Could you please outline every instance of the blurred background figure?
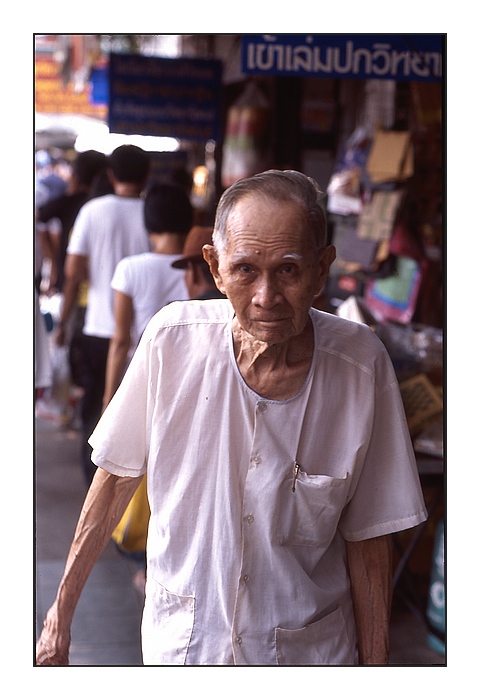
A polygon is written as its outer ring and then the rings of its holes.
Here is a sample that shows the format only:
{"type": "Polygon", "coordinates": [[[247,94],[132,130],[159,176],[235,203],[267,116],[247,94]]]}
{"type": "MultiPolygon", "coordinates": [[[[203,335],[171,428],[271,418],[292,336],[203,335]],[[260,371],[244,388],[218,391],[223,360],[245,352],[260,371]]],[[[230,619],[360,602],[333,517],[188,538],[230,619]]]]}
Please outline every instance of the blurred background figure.
{"type": "MultiPolygon", "coordinates": [[[[180,258],[193,218],[193,210],[186,189],[176,184],[159,184],[151,187],[145,196],[144,217],[151,243],[151,252],[124,258],[118,263],[111,284],[114,294],[115,329],[110,343],[107,361],[103,407],[107,406],[121,381],[130,359],[147,324],[157,311],[170,302],[189,299],[188,290],[181,270],[172,269],[172,262],[180,258]]],[[[133,578],[134,587],[143,594],[146,571],[146,542],[150,514],[145,477],[128,506],[112,537],[121,554],[138,563],[138,569],[133,578]]]]}
{"type": "Polygon", "coordinates": [[[155,313],[171,301],[188,299],[188,292],[183,275],[172,267],[172,262],[180,258],[193,218],[193,210],[187,193],[180,186],[165,183],[152,186],[145,196],[144,218],[151,244],[151,252],[123,258],[117,265],[111,284],[114,295],[115,330],[109,345],[103,406],[107,406],[120,383],[132,352],[135,348],[147,324],[155,313]]]}
{"type": "Polygon", "coordinates": [[[51,153],[45,150],[39,150],[36,154],[36,177],[38,181],[47,191],[49,200],[60,196],[66,192],[70,173],[70,167],[67,160],[60,149],[53,149],[51,153]]]}
{"type": "MultiPolygon", "coordinates": [[[[94,150],[88,150],[77,155],[72,164],[66,189],[58,196],[47,198],[38,203],[36,221],[36,254],[39,260],[36,271],[36,288],[42,293],[43,305],[55,310],[58,317],[62,301],[64,281],[64,269],[67,247],[76,217],[81,208],[92,196],[91,188],[94,180],[99,172],[106,172],[108,160],[104,154],[94,150]]],[[[62,357],[63,363],[63,354],[67,354],[68,388],[64,386],[64,400],[62,422],[67,423],[73,420],[75,411],[82,394],[84,370],[82,342],[82,330],[85,317],[88,289],[88,285],[84,282],[79,289],[66,343],[69,352],[60,354],[55,348],[55,356],[62,357]]],[[[39,408],[48,412],[47,405],[39,408]]],[[[41,181],[38,187],[45,188],[41,181]]]]}
{"type": "Polygon", "coordinates": [[[212,239],[213,227],[194,226],[189,233],[185,245],[183,252],[182,257],[172,263],[172,268],[184,270],[186,284],[190,299],[226,298],[217,288],[207,263],[204,259],[202,250],[204,245],[212,245],[212,239]]]}
{"type": "Polygon", "coordinates": [[[47,294],[53,291],[62,291],[64,280],[64,265],[69,238],[77,215],[80,209],[89,199],[92,182],[99,171],[106,168],[108,158],[103,154],[94,150],[89,150],[78,155],[72,166],[70,179],[64,192],[42,204],[38,209],[38,223],[43,247],[51,262],[50,276],[46,290],[47,294]]]}
{"type": "Polygon", "coordinates": [[[35,372],[35,400],[42,397],[44,391],[52,386],[52,366],[48,339],[46,322],[40,310],[39,297],[38,293],[35,289],[35,345],[34,350],[35,372]]]}
{"type": "Polygon", "coordinates": [[[82,464],[86,483],[90,483],[96,468],[90,460],[91,449],[87,441],[101,415],[105,385],[105,372],[110,339],[114,334],[113,294],[110,284],[117,264],[123,257],[149,252],[150,248],[148,234],[144,222],[144,202],[142,196],[150,171],[150,156],[145,150],[133,145],[124,145],[115,149],[108,159],[108,173],[114,192],[90,200],[82,206],[76,218],[68,246],[64,269],[63,304],[56,333],[56,343],[61,346],[66,343],[69,322],[76,303],[81,283],[88,282],[88,295],[83,332],[83,391],[81,417],[83,436],[82,464]]]}

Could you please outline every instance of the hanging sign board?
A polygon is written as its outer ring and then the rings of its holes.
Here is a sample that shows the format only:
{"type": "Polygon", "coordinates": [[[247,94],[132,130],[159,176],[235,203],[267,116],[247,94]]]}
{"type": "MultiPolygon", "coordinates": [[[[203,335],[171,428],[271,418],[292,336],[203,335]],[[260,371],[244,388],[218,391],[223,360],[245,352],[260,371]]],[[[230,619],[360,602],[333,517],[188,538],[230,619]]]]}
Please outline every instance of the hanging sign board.
{"type": "Polygon", "coordinates": [[[349,35],[335,34],[255,35],[242,36],[242,69],[244,73],[251,74],[288,75],[368,79],[386,79],[402,81],[417,81],[440,82],[442,78],[443,34],[355,34],[349,35]]]}
{"type": "Polygon", "coordinates": [[[221,62],[215,60],[193,59],[168,59],[126,54],[111,54],[109,66],[109,131],[116,133],[171,137],[188,141],[218,140],[220,126],[221,62]]]}

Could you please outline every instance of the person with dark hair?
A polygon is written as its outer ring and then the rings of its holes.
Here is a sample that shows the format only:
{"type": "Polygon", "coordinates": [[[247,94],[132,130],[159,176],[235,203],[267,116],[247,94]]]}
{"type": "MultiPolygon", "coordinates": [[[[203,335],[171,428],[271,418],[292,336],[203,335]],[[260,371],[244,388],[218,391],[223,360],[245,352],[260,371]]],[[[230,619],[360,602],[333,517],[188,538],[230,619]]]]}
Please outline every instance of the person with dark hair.
{"type": "Polygon", "coordinates": [[[114,188],[112,184],[111,180],[109,176],[109,171],[108,167],[103,168],[96,174],[91,183],[89,191],[89,197],[90,199],[108,194],[114,194],[114,188]]]}
{"type": "MultiPolygon", "coordinates": [[[[148,322],[163,306],[173,301],[188,299],[188,291],[181,271],[172,269],[171,263],[180,257],[193,217],[193,210],[188,196],[183,188],[173,184],[155,184],[147,190],[144,205],[144,218],[151,242],[151,252],[123,258],[117,265],[111,284],[114,294],[115,329],[110,342],[106,368],[105,389],[102,406],[106,408],[120,383],[131,357],[148,322]]],[[[138,569],[133,579],[135,587],[143,589],[145,584],[145,546],[148,524],[148,504],[145,485],[141,484],[125,514],[127,531],[136,533],[134,552],[127,548],[122,536],[119,542],[118,531],[113,532],[113,538],[121,554],[136,561],[138,569]]]]}
{"type": "Polygon", "coordinates": [[[142,627],[143,664],[151,665],[387,665],[389,650],[389,618],[392,584],[390,533],[416,526],[428,518],[395,371],[383,344],[367,325],[352,322],[311,307],[325,284],[336,250],[326,243],[326,224],[317,183],[301,173],[270,171],[230,186],[218,204],[212,243],[202,248],[217,286],[228,298],[175,302],[163,308],[148,325],[121,384],[91,436],[96,473],[83,510],[55,601],[50,609],[37,646],[38,665],[68,664],[71,623],[78,598],[93,566],[145,473],[151,513],[147,544],[147,576],[142,627]]]}
{"type": "Polygon", "coordinates": [[[130,183],[145,183],[150,171],[150,156],[140,147],[133,145],[124,145],[115,149],[109,157],[109,167],[113,177],[117,182],[130,183]]]}
{"type": "MultiPolygon", "coordinates": [[[[45,290],[47,294],[62,293],[64,285],[64,267],[69,239],[79,210],[91,197],[91,185],[100,172],[106,168],[108,161],[105,155],[95,150],[88,150],[78,154],[72,165],[71,174],[66,193],[40,207],[38,211],[37,226],[43,248],[51,262],[48,281],[45,290]]],[[[86,288],[82,285],[76,300],[76,306],[68,341],[69,350],[70,379],[74,386],[82,387],[84,379],[83,348],[82,331],[86,308],[86,288]]]]}
{"type": "Polygon", "coordinates": [[[95,468],[90,459],[91,450],[87,441],[102,412],[106,365],[109,346],[115,327],[113,308],[113,292],[110,285],[117,264],[122,258],[146,252],[150,249],[148,234],[144,223],[142,194],[149,174],[149,154],[135,146],[124,145],[115,149],[108,159],[108,174],[115,192],[94,198],[84,204],[77,215],[67,250],[65,265],[64,301],[56,334],[56,344],[63,345],[66,341],[67,324],[74,308],[81,282],[88,281],[88,296],[83,331],[84,391],[81,410],[83,436],[82,453],[82,465],[86,482],[90,484],[95,468]]]}
{"type": "Polygon", "coordinates": [[[156,312],[172,301],[188,299],[188,291],[182,274],[171,269],[171,263],[180,257],[193,219],[193,210],[188,196],[182,188],[171,184],[156,184],[147,191],[144,204],[144,218],[151,244],[151,252],[123,258],[117,265],[110,285],[114,291],[114,306],[115,328],[110,343],[107,362],[105,389],[103,400],[104,408],[108,405],[122,378],[127,365],[130,352],[135,349],[147,324],[156,312]]]}
{"type": "Polygon", "coordinates": [[[51,267],[48,291],[56,290],[62,292],[64,281],[64,265],[68,243],[74,222],[81,207],[88,201],[91,184],[95,177],[107,164],[107,156],[95,150],[89,150],[78,154],[72,165],[72,170],[66,193],[49,201],[38,209],[37,222],[43,246],[51,260],[51,267]]]}

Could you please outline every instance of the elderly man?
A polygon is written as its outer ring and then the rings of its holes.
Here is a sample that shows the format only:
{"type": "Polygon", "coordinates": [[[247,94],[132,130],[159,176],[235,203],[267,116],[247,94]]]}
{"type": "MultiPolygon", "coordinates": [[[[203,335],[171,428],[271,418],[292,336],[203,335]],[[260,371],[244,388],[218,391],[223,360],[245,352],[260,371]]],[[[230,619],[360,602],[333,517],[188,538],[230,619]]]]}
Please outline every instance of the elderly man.
{"type": "Polygon", "coordinates": [[[82,513],[64,575],[38,644],[38,664],[67,664],[71,619],[85,580],[145,472],[152,514],[147,545],[148,568],[142,634],[144,664],[276,665],[387,664],[391,586],[390,533],[417,525],[427,517],[394,372],[384,348],[369,328],[312,309],[312,303],[322,289],[336,251],[325,245],[325,221],[316,184],[300,173],[271,171],[235,183],[220,199],[212,244],[203,248],[217,285],[229,299],[172,303],[151,320],[124,379],[91,438],[94,462],[99,466],[82,513]]]}

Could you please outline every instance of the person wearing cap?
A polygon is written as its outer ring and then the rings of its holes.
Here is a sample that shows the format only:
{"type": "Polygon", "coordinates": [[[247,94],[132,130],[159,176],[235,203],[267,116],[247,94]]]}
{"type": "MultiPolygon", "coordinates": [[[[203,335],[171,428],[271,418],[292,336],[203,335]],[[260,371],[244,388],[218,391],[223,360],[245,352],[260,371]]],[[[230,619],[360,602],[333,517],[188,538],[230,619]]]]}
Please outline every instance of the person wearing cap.
{"type": "Polygon", "coordinates": [[[203,256],[203,247],[212,243],[213,227],[194,226],[188,234],[183,251],[182,257],[172,263],[172,268],[184,270],[185,280],[190,299],[195,299],[199,300],[215,298],[225,298],[225,295],[217,288],[209,267],[203,256]]]}
{"type": "Polygon", "coordinates": [[[217,209],[212,243],[203,249],[218,288],[228,299],[175,302],[163,308],[147,326],[124,379],[92,435],[93,460],[99,466],[85,504],[55,602],[49,612],[38,645],[37,664],[67,664],[72,616],[84,582],[139,480],[146,473],[151,514],[147,550],[147,578],[142,628],[143,662],[147,665],[387,665],[391,574],[390,533],[415,526],[427,518],[418,473],[395,374],[385,348],[369,327],[311,308],[326,281],[336,250],[326,244],[326,225],[317,184],[298,172],[269,171],[237,182],[222,194],[217,209]]]}

